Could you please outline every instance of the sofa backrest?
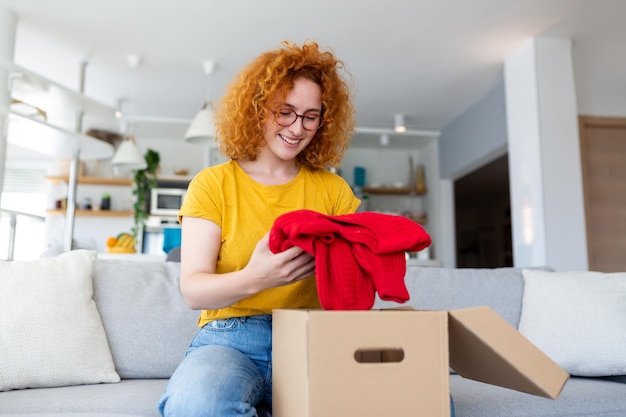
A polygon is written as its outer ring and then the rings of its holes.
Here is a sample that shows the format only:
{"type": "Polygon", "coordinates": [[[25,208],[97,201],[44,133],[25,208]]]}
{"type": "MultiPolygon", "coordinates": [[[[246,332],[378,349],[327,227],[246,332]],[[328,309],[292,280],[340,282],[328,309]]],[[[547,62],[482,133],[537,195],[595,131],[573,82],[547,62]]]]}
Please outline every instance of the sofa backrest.
{"type": "Polygon", "coordinates": [[[95,265],[94,280],[94,298],[102,319],[118,374],[124,379],[143,378],[169,378],[183,358],[188,346],[198,329],[197,324],[199,312],[187,308],[179,289],[180,264],[176,262],[145,262],[117,259],[98,258],[95,265]]]}
{"type": "MultiPolygon", "coordinates": [[[[98,258],[95,265],[94,282],[94,298],[102,319],[118,374],[124,379],[143,378],[169,378],[183,358],[189,344],[198,331],[197,320],[200,312],[188,309],[179,290],[180,263],[176,262],[142,262],[118,259],[98,258]]],[[[418,309],[435,310],[449,310],[477,306],[489,306],[517,329],[521,312],[523,281],[521,269],[509,268],[487,269],[464,269],[408,266],[405,281],[411,297],[405,305],[418,309]]],[[[397,303],[377,299],[374,308],[399,307],[397,303]]]]}
{"type": "MultiPolygon", "coordinates": [[[[488,306],[516,328],[518,327],[521,311],[523,292],[523,275],[521,269],[511,268],[483,269],[447,268],[408,266],[405,278],[405,282],[410,294],[410,300],[402,305],[425,310],[449,310],[479,306],[488,306]]],[[[377,299],[374,308],[382,308],[399,307],[397,303],[377,299]]]]}

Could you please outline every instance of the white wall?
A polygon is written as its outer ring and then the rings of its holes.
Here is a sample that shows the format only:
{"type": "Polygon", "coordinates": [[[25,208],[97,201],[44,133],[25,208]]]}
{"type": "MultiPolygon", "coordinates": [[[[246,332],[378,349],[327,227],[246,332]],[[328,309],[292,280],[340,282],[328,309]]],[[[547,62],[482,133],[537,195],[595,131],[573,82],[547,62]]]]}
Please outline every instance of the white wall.
{"type": "MultiPolygon", "coordinates": [[[[14,13],[3,7],[0,7],[0,61],[10,62],[13,61],[15,38],[17,23],[17,19],[14,13]]],[[[7,150],[6,127],[7,120],[4,116],[0,116],[0,190],[2,190],[6,159],[7,150]]],[[[0,107],[9,107],[11,97],[10,96],[8,85],[8,71],[4,70],[0,68],[0,107]]]]}
{"type": "MultiPolygon", "coordinates": [[[[174,170],[184,169],[188,170],[190,176],[194,175],[206,166],[208,155],[208,146],[188,144],[182,138],[160,139],[143,138],[136,138],[137,143],[141,151],[144,153],[150,148],[160,153],[160,174],[167,176],[174,175],[174,170]]],[[[215,156],[216,152],[211,153],[215,156]]],[[[216,163],[215,159],[212,164],[216,163]]]]}
{"type": "Polygon", "coordinates": [[[381,146],[369,147],[353,146],[347,151],[340,168],[340,173],[350,185],[354,185],[354,166],[366,167],[366,186],[375,183],[379,186],[393,187],[396,182],[407,186],[410,170],[409,159],[411,155],[414,165],[422,164],[425,169],[425,176],[427,192],[424,196],[405,196],[371,195],[368,204],[368,210],[401,214],[401,212],[423,210],[427,213],[428,223],[424,225],[425,230],[432,236],[433,243],[430,249],[430,257],[439,260],[442,255],[441,251],[444,246],[442,239],[439,174],[439,163],[438,146],[435,138],[412,147],[408,144],[402,149],[381,146]]]}
{"type": "Polygon", "coordinates": [[[444,179],[456,180],[507,153],[507,128],[504,84],[500,83],[489,93],[443,129],[439,141],[439,151],[441,162],[440,176],[444,179]]]}

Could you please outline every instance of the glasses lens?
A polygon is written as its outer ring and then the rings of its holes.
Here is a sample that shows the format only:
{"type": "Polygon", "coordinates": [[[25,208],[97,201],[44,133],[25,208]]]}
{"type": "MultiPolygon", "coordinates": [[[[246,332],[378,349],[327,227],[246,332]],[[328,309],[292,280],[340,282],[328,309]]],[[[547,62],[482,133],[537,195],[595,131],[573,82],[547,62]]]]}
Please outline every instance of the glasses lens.
{"type": "Polygon", "coordinates": [[[316,113],[308,113],[304,115],[298,115],[293,109],[282,108],[275,113],[275,120],[277,124],[283,127],[288,127],[295,123],[298,117],[302,118],[303,129],[311,131],[318,129],[322,123],[321,116],[316,113]]]}
{"type": "Polygon", "coordinates": [[[275,113],[275,119],[276,123],[283,127],[287,127],[292,125],[297,119],[297,115],[294,111],[290,109],[286,109],[282,108],[279,111],[275,113]]]}
{"type": "Polygon", "coordinates": [[[320,115],[316,114],[307,114],[303,116],[302,115],[303,123],[303,127],[307,130],[312,131],[310,130],[315,130],[319,128],[321,124],[320,122],[321,118],[320,115]]]}

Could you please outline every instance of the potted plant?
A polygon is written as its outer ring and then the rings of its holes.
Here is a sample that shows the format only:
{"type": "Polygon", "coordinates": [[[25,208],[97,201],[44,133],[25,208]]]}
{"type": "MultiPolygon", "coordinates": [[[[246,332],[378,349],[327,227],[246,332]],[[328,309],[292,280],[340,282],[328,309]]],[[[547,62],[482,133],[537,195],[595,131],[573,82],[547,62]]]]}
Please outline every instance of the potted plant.
{"type": "Polygon", "coordinates": [[[147,168],[135,171],[134,180],[133,193],[136,197],[134,205],[134,226],[131,230],[134,237],[136,238],[143,227],[148,217],[146,202],[147,196],[151,189],[157,186],[157,171],[160,161],[160,156],[158,152],[152,149],[148,148],[144,156],[147,164],[147,168]]]}

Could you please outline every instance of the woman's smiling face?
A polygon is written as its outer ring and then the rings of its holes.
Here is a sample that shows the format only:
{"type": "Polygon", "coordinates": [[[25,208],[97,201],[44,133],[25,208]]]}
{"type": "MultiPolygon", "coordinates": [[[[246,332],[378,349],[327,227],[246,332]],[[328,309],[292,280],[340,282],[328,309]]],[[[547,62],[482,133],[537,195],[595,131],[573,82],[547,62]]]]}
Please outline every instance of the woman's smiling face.
{"type": "MultiPolygon", "coordinates": [[[[303,128],[303,117],[297,117],[294,123],[289,126],[284,127],[277,124],[273,112],[269,111],[264,126],[264,137],[266,144],[266,149],[273,153],[276,157],[282,160],[295,160],[296,156],[311,142],[317,130],[307,130],[303,128]]],[[[320,115],[322,110],[321,97],[321,89],[319,85],[309,79],[299,78],[294,82],[294,88],[287,93],[285,100],[280,107],[294,111],[296,114],[301,115],[309,114],[314,115],[320,115]]]]}

